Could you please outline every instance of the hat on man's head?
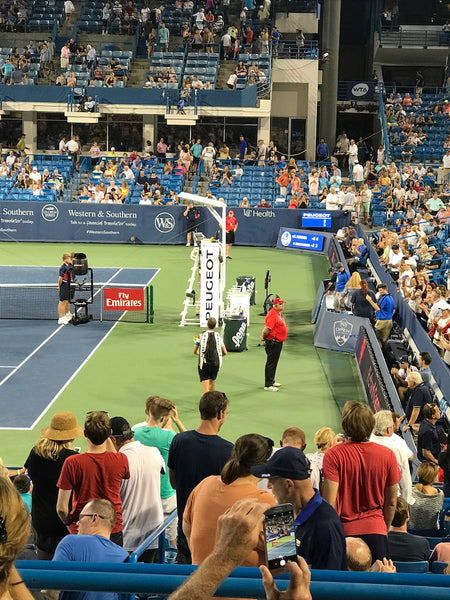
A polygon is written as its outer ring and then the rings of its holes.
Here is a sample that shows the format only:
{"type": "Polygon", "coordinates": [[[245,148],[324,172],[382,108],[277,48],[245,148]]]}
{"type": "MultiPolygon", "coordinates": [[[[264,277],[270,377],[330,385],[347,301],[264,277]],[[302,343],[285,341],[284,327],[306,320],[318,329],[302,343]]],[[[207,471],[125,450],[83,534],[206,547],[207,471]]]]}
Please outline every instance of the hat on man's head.
{"type": "Polygon", "coordinates": [[[407,355],[400,355],[398,361],[401,365],[401,363],[408,363],[409,361],[409,359],[407,355]]]}
{"type": "Polygon", "coordinates": [[[255,476],[261,478],[278,477],[287,478],[295,480],[305,480],[310,478],[310,464],[302,450],[290,446],[286,446],[276,451],[268,461],[261,465],[257,465],[250,468],[251,473],[255,476]]]}
{"type": "Polygon", "coordinates": [[[83,436],[83,429],[78,424],[74,413],[67,411],[62,411],[54,414],[51,420],[50,426],[46,427],[41,430],[41,436],[54,441],[60,441],[71,440],[83,436]]]}
{"type": "Polygon", "coordinates": [[[277,297],[273,300],[273,304],[281,304],[285,303],[285,301],[279,297],[277,297]]]}
{"type": "Polygon", "coordinates": [[[450,304],[445,300],[441,299],[435,303],[434,306],[442,311],[443,310],[450,310],[450,304]]]}
{"type": "Polygon", "coordinates": [[[337,270],[341,268],[343,268],[343,263],[339,262],[338,261],[335,265],[335,269],[337,270]]]}
{"type": "Polygon", "coordinates": [[[114,437],[121,437],[130,433],[131,432],[131,428],[128,422],[125,418],[119,416],[111,418],[111,431],[112,431],[111,435],[114,437]]]}

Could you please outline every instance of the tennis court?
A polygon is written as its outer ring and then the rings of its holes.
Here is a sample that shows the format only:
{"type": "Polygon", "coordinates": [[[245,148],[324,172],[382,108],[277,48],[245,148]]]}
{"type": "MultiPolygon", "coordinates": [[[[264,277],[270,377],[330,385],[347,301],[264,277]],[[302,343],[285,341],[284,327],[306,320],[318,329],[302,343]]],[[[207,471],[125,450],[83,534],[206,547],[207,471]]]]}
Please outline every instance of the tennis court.
{"type": "MultiPolygon", "coordinates": [[[[8,465],[22,465],[43,427],[48,425],[51,415],[58,410],[72,410],[82,424],[88,410],[107,410],[111,416],[121,415],[134,424],[144,419],[145,400],[149,395],[159,394],[176,402],[181,420],[188,429],[198,427],[198,402],[202,392],[197,372],[197,358],[192,352],[194,339],[201,330],[196,327],[178,327],[191,265],[189,248],[144,245],[60,244],[28,243],[0,243],[0,263],[14,265],[8,281],[24,281],[28,265],[47,265],[38,280],[51,283],[56,295],[57,258],[67,251],[85,252],[96,281],[106,281],[118,271],[132,273],[155,265],[161,268],[154,282],[155,324],[119,321],[112,329],[113,323],[96,321],[75,327],[66,324],[54,337],[61,342],[48,367],[37,361],[34,373],[24,378],[22,390],[13,401],[6,381],[0,388],[1,426],[14,427],[9,430],[3,429],[0,441],[0,455],[8,465]],[[51,381],[40,382],[45,378],[57,381],[53,393],[45,392],[45,404],[41,398],[51,381]],[[86,337],[89,350],[80,358],[81,339],[86,337]],[[20,403],[21,412],[13,406],[20,403]],[[17,419],[11,424],[13,413],[17,419]]],[[[227,289],[241,275],[255,275],[257,287],[256,305],[251,307],[251,322],[248,332],[248,352],[230,353],[225,357],[217,382],[217,389],[225,391],[230,399],[230,411],[220,434],[232,442],[245,433],[254,432],[269,436],[277,443],[286,427],[297,425],[307,433],[308,451],[314,451],[313,436],[319,427],[330,426],[337,432],[340,426],[340,410],[345,400],[363,397],[354,359],[345,354],[314,349],[311,320],[311,308],[320,280],[327,272],[327,261],[323,256],[285,252],[271,248],[252,248],[235,246],[232,259],[227,266],[227,289]],[[288,324],[288,337],[277,374],[283,385],[278,395],[263,391],[265,352],[258,344],[264,320],[261,314],[264,297],[264,278],[268,268],[272,274],[271,293],[280,293],[286,301],[285,317],[288,324]]],[[[53,321],[21,321],[12,330],[13,321],[0,319],[2,365],[15,367],[44,340],[58,329],[56,321],[57,298],[47,304],[53,321]],[[31,341],[22,344],[16,338],[25,337],[31,341]],[[10,346],[5,350],[5,335],[10,346]]],[[[0,283],[4,283],[8,269],[1,269],[0,283]]],[[[75,441],[85,451],[87,442],[81,438],[75,441]]],[[[150,277],[144,276],[138,281],[147,282],[150,277]]]]}
{"type": "MultiPolygon", "coordinates": [[[[126,313],[122,311],[103,311],[103,295],[105,290],[147,288],[160,269],[130,268],[99,268],[94,270],[94,279],[103,283],[96,283],[92,305],[88,307],[96,320],[76,326],[57,324],[56,312],[58,293],[55,283],[59,267],[0,266],[0,335],[2,342],[0,349],[0,429],[32,429],[93,354],[106,339],[126,313]]],[[[81,289],[81,293],[89,296],[89,291],[81,289]]]]}

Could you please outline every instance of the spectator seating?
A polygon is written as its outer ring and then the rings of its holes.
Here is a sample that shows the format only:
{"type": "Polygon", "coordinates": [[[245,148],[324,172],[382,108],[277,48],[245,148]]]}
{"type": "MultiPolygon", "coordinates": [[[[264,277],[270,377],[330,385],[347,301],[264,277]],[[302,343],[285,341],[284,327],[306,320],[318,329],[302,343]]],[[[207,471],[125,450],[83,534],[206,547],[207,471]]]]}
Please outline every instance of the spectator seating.
{"type": "Polygon", "coordinates": [[[177,89],[181,83],[185,60],[185,56],[184,52],[155,52],[149,60],[149,70],[146,74],[147,82],[151,76],[154,80],[149,87],[163,87],[177,89]],[[169,73],[169,69],[172,69],[171,75],[176,75],[177,79],[177,83],[171,83],[157,80],[159,75],[169,73]]]}
{"type": "MultiPolygon", "coordinates": [[[[425,93],[420,96],[422,100],[422,107],[403,107],[407,118],[416,116],[421,113],[426,117],[431,113],[435,125],[426,125],[420,126],[426,135],[426,139],[419,146],[406,146],[395,140],[396,136],[400,138],[401,128],[399,125],[392,125],[389,129],[389,138],[391,146],[391,152],[394,160],[401,160],[403,151],[411,150],[412,154],[412,159],[418,162],[431,161],[440,161],[445,152],[444,147],[444,142],[448,132],[448,115],[438,113],[434,114],[433,109],[438,101],[442,105],[444,100],[449,96],[442,94],[435,94],[425,93]]],[[[410,90],[410,95],[414,98],[414,90],[410,90]]]]}
{"type": "MultiPolygon", "coordinates": [[[[258,206],[263,197],[272,207],[274,203],[275,179],[274,167],[264,167],[245,165],[243,169],[244,173],[241,177],[234,177],[231,186],[227,187],[210,182],[208,188],[216,198],[223,198],[228,206],[238,206],[244,196],[248,198],[251,207],[258,206]]],[[[221,161],[221,164],[227,164],[227,161],[221,161]]],[[[233,171],[232,166],[229,171],[233,171]]]]}
{"type": "Polygon", "coordinates": [[[195,74],[202,83],[210,82],[211,88],[215,87],[216,80],[219,68],[219,53],[206,53],[202,54],[194,53],[189,53],[187,56],[183,81],[188,77],[192,78],[195,74]]]}
{"type": "Polygon", "coordinates": [[[166,6],[162,12],[162,20],[172,35],[181,35],[181,30],[183,25],[190,22],[193,13],[193,9],[189,8],[178,9],[166,3],[166,6]]]}
{"type": "Polygon", "coordinates": [[[37,0],[34,3],[32,12],[28,24],[29,31],[49,31],[52,29],[55,19],[60,25],[62,23],[64,16],[64,3],[62,0],[58,0],[56,3],[52,4],[47,0],[37,0]]]}

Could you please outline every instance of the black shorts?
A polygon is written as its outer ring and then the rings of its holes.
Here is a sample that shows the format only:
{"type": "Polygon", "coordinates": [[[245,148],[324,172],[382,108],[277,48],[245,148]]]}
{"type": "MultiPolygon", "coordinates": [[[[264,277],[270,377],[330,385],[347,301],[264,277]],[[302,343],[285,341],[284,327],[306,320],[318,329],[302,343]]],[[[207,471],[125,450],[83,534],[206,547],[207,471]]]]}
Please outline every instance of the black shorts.
{"type": "Polygon", "coordinates": [[[234,244],[235,240],[235,232],[232,230],[228,231],[226,231],[226,244],[234,244]]]}
{"type": "Polygon", "coordinates": [[[216,380],[218,374],[219,368],[219,366],[209,365],[203,364],[202,368],[198,367],[198,371],[200,379],[201,382],[207,380],[216,380]]]}
{"type": "Polygon", "coordinates": [[[70,285],[66,282],[62,282],[59,291],[59,297],[60,301],[69,301],[70,299],[70,285]]]}
{"type": "Polygon", "coordinates": [[[188,221],[187,224],[187,231],[190,232],[195,232],[197,228],[197,225],[195,221],[188,221]]]}

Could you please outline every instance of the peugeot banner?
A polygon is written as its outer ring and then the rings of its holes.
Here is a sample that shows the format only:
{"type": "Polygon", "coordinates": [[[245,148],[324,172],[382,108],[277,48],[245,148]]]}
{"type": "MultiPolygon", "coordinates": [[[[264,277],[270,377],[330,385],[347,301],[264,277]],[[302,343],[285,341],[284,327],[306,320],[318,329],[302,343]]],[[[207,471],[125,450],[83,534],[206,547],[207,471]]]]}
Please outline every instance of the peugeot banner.
{"type": "Polygon", "coordinates": [[[214,317],[218,323],[219,318],[220,292],[219,286],[220,268],[220,263],[219,259],[220,251],[220,246],[218,242],[213,242],[202,240],[201,245],[200,287],[200,323],[202,327],[206,326],[208,319],[214,317]]]}

